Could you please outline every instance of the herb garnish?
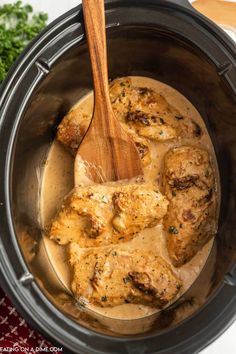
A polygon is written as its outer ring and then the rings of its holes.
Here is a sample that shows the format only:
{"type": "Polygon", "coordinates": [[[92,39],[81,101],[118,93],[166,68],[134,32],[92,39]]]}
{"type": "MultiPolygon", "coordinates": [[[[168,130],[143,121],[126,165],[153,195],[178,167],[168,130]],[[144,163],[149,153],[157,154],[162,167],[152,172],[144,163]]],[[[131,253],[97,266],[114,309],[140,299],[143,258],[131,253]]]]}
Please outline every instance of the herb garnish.
{"type": "Polygon", "coordinates": [[[107,204],[109,201],[107,196],[105,195],[103,195],[101,199],[102,199],[102,202],[107,204]]]}
{"type": "Polygon", "coordinates": [[[168,232],[172,234],[178,234],[178,229],[174,226],[170,226],[168,232]]]}
{"type": "Polygon", "coordinates": [[[127,276],[123,278],[123,280],[125,284],[130,282],[131,280],[132,279],[128,276],[127,276]]]}
{"type": "Polygon", "coordinates": [[[31,5],[23,5],[21,1],[18,1],[13,4],[6,4],[0,7],[0,78],[0,82],[4,79],[8,71],[21,52],[32,39],[46,26],[46,22],[48,18],[47,14],[43,13],[33,14],[33,9],[31,5]]]}
{"type": "Polygon", "coordinates": [[[159,120],[160,118],[160,123],[162,124],[166,124],[165,123],[164,119],[160,117],[159,120]]]}

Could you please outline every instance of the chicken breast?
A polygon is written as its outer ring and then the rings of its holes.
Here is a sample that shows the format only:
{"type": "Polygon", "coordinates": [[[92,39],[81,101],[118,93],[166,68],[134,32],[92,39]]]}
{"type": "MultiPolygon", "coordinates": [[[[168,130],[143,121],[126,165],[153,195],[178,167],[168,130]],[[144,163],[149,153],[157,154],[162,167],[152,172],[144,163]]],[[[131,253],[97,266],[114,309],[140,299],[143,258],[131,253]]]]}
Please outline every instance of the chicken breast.
{"type": "Polygon", "coordinates": [[[49,237],[61,244],[66,244],[70,242],[78,243],[82,247],[93,247],[119,243],[127,241],[135,237],[136,234],[145,228],[151,227],[157,224],[163,217],[166,214],[168,203],[167,199],[158,191],[156,186],[148,183],[138,184],[112,184],[94,185],[86,187],[77,187],[66,199],[54,221],[49,229],[49,237]]]}
{"type": "Polygon", "coordinates": [[[166,154],[164,164],[164,192],[170,202],[167,213],[164,219],[164,227],[167,233],[167,246],[170,257],[175,266],[181,266],[190,260],[216,232],[216,199],[215,180],[210,157],[207,151],[203,149],[190,146],[182,146],[171,150],[166,154]]]}
{"type": "MultiPolygon", "coordinates": [[[[151,89],[144,87],[135,87],[131,82],[130,77],[114,80],[110,85],[110,93],[111,101],[114,113],[121,123],[124,128],[134,141],[138,148],[143,165],[146,166],[151,162],[149,140],[160,141],[165,141],[174,139],[181,135],[197,137],[201,136],[201,128],[193,121],[186,118],[180,114],[178,110],[171,106],[162,95],[157,93],[151,89]]],[[[57,134],[57,139],[74,153],[76,152],[81,141],[84,135],[87,130],[92,117],[82,113],[79,107],[71,110],[64,118],[58,127],[57,134]]]]}
{"type": "Polygon", "coordinates": [[[74,154],[75,154],[79,146],[81,141],[87,130],[91,120],[91,117],[87,115],[82,113],[79,107],[71,110],[63,119],[59,125],[57,129],[57,139],[67,148],[74,154]]]}
{"type": "Polygon", "coordinates": [[[101,249],[95,249],[84,252],[80,249],[78,245],[72,243],[69,247],[69,263],[72,269],[72,282],[71,287],[75,296],[81,300],[98,306],[105,307],[120,305],[125,303],[142,304],[154,307],[162,307],[174,299],[178,293],[181,287],[181,282],[173,273],[170,267],[164,259],[150,252],[139,250],[123,250],[114,248],[109,250],[101,249]]]}
{"type": "Polygon", "coordinates": [[[111,85],[110,92],[111,100],[114,112],[120,121],[135,131],[138,135],[152,140],[163,141],[175,138],[178,134],[177,130],[178,120],[174,117],[181,114],[170,105],[168,103],[163,96],[148,88],[136,87],[131,84],[131,80],[127,78],[115,80],[111,85]]]}

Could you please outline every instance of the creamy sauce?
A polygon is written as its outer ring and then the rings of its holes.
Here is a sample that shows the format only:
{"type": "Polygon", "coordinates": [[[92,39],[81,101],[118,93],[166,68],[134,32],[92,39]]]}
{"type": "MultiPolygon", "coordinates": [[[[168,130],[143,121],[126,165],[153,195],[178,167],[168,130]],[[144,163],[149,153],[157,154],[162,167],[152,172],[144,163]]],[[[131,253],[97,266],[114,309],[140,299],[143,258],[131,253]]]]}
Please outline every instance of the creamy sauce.
{"type": "MultiPolygon", "coordinates": [[[[50,150],[46,164],[43,178],[41,194],[41,217],[43,226],[47,226],[55,215],[57,210],[60,206],[64,197],[69,193],[74,186],[74,160],[61,144],[55,140],[50,150]]],[[[132,77],[132,83],[136,86],[152,88],[163,95],[169,103],[177,109],[183,116],[195,120],[199,125],[203,132],[202,137],[197,140],[198,144],[208,150],[215,159],[213,147],[202,119],[197,111],[188,100],[173,88],[155,80],[142,77],[132,77]]],[[[141,232],[131,241],[115,246],[121,248],[139,248],[153,251],[154,247],[157,254],[160,255],[171,264],[166,247],[166,237],[161,225],[158,225],[152,228],[146,229],[141,232]]],[[[152,163],[144,169],[145,179],[149,181],[154,181],[161,184],[161,174],[163,159],[166,152],[171,148],[188,143],[192,145],[192,139],[185,138],[174,142],[155,142],[151,143],[152,163]]],[[[183,281],[183,286],[179,296],[181,296],[192,284],[196,280],[204,265],[212,248],[213,240],[211,240],[203,248],[190,262],[179,268],[172,267],[173,271],[183,281]]],[[[58,245],[44,236],[43,239],[44,245],[51,263],[59,279],[67,291],[70,291],[70,271],[67,265],[66,254],[66,248],[58,245]]],[[[156,313],[159,310],[143,305],[125,304],[109,308],[104,308],[88,305],[89,308],[96,313],[110,318],[123,319],[136,319],[156,313]]],[[[93,94],[91,92],[76,104],[85,113],[91,115],[93,107],[93,94]]],[[[84,175],[82,166],[78,166],[81,172],[80,182],[84,184],[90,183],[84,175]]]]}

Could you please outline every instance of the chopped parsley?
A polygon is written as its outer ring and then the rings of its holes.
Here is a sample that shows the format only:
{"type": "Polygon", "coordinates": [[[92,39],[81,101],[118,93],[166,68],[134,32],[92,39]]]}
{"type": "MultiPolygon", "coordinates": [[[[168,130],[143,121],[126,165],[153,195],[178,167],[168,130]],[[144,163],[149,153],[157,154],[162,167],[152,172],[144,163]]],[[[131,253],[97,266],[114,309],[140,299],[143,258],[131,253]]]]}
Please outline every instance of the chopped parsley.
{"type": "Polygon", "coordinates": [[[180,115],[177,115],[174,117],[178,120],[182,120],[183,118],[184,117],[180,115]]]}
{"type": "Polygon", "coordinates": [[[101,299],[102,302],[106,302],[107,300],[107,296],[102,296],[101,299]]]}
{"type": "Polygon", "coordinates": [[[176,192],[174,191],[172,191],[172,196],[175,197],[176,197],[176,192]]]}
{"type": "Polygon", "coordinates": [[[123,280],[125,284],[131,282],[132,279],[128,276],[127,276],[123,278],[123,280]]]}
{"type": "Polygon", "coordinates": [[[107,204],[109,201],[106,195],[103,195],[101,199],[102,199],[102,202],[107,204]]]}
{"type": "Polygon", "coordinates": [[[8,71],[21,52],[34,37],[46,26],[46,22],[48,18],[47,14],[43,13],[33,14],[33,9],[31,5],[23,5],[21,1],[18,1],[13,4],[6,4],[0,7],[0,39],[1,37],[0,46],[0,82],[4,79],[8,71]]]}
{"type": "Polygon", "coordinates": [[[178,230],[175,226],[170,226],[168,232],[171,234],[178,234],[179,231],[178,230]]]}

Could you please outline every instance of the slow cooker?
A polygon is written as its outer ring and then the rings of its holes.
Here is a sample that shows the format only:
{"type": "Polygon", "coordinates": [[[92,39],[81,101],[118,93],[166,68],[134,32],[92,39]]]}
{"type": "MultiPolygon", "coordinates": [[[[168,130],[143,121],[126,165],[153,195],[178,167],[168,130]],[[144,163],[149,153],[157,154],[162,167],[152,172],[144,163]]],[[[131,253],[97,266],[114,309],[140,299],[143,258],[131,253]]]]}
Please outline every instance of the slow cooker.
{"type": "Polygon", "coordinates": [[[196,11],[184,0],[107,0],[106,5],[106,20],[108,44],[109,72],[110,78],[129,75],[146,76],[159,80],[175,88],[191,101],[203,117],[214,146],[220,174],[221,196],[219,227],[212,251],[202,272],[190,289],[176,302],[153,318],[128,321],[106,320],[94,315],[78,304],[65,290],[57,278],[41,242],[41,227],[38,215],[41,177],[48,151],[55,135],[55,128],[69,108],[92,88],[90,64],[84,29],[81,6],[74,8],[47,27],[22,54],[9,73],[1,88],[0,102],[0,221],[0,277],[2,285],[16,307],[26,320],[54,343],[65,348],[65,353],[94,354],[108,353],[125,354],[182,354],[197,353],[223,332],[235,320],[236,308],[236,144],[236,46],[222,30],[196,11]]]}

